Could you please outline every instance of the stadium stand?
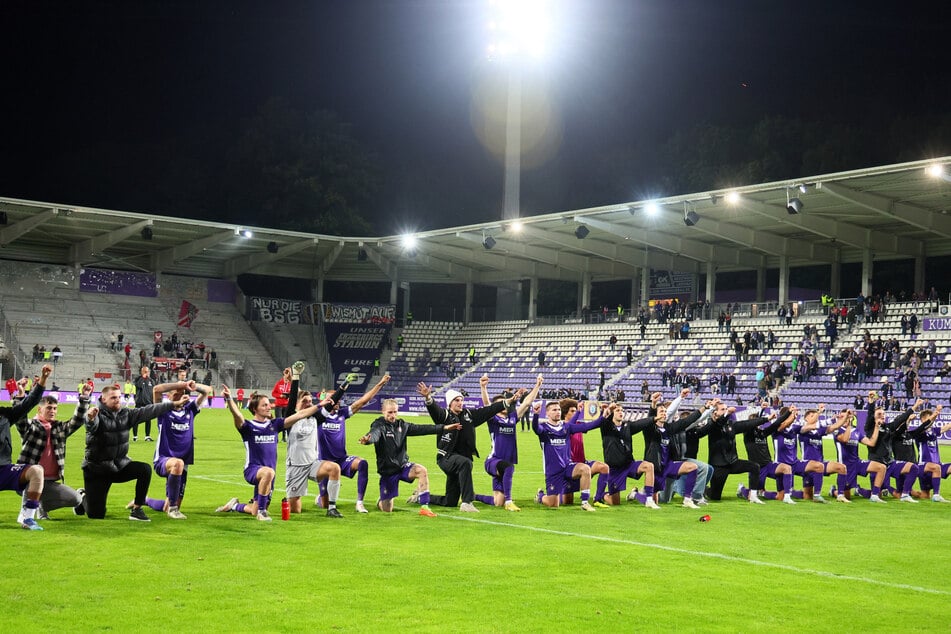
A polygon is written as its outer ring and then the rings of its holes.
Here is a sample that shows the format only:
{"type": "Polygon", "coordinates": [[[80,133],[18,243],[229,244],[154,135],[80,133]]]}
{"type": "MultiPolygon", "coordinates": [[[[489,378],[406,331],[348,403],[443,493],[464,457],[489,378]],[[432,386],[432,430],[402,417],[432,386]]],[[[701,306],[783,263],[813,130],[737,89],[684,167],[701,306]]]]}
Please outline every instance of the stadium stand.
{"type": "MultiPolygon", "coordinates": [[[[699,378],[699,394],[706,399],[717,393],[727,402],[748,404],[759,399],[758,372],[768,365],[784,362],[789,372],[778,389],[768,388],[768,396],[803,405],[825,402],[830,409],[852,405],[856,394],[879,388],[886,375],[903,401],[902,370],[896,367],[874,373],[865,380],[836,389],[835,372],[840,362],[826,355],[823,311],[807,310],[787,324],[773,315],[750,316],[750,311],[737,311],[732,327],[741,339],[747,331],[774,332],[775,342],[770,350],[759,347],[738,359],[726,329],[720,329],[716,320],[693,320],[688,339],[670,339],[668,324],[650,323],[642,340],[638,324],[616,323],[589,325],[530,326],[525,322],[501,322],[468,325],[449,322],[414,322],[404,332],[404,344],[388,367],[397,391],[411,391],[418,380],[433,384],[441,392],[451,388],[476,396],[479,392],[478,378],[486,372],[494,389],[530,386],[538,372],[545,375],[545,389],[598,392],[600,372],[604,372],[604,391],[613,396],[619,389],[629,403],[639,401],[644,380],[651,392],[659,391],[671,399],[682,386],[662,383],[661,373],[673,369],[676,373],[699,378]],[[806,327],[816,327],[819,343],[815,355],[820,366],[817,375],[797,381],[792,368],[801,352],[806,327]],[[736,379],[735,394],[726,395],[726,386],[711,389],[713,379],[732,374],[736,379]],[[467,355],[471,343],[480,354],[476,365],[470,364],[467,355]],[[625,346],[632,345],[633,361],[628,366],[625,346]],[[459,376],[450,376],[445,370],[452,362],[459,376]],[[545,366],[539,366],[538,352],[545,352],[545,366]],[[618,338],[613,350],[608,342],[612,334],[618,338]]],[[[922,365],[919,379],[933,402],[944,402],[951,394],[951,380],[935,375],[948,356],[951,338],[943,332],[901,336],[900,316],[913,311],[921,318],[928,314],[928,305],[920,302],[890,304],[887,314],[875,324],[857,324],[850,334],[843,323],[832,353],[861,344],[866,328],[873,338],[897,338],[903,352],[910,346],[927,349],[929,341],[935,340],[935,356],[922,365]]]]}

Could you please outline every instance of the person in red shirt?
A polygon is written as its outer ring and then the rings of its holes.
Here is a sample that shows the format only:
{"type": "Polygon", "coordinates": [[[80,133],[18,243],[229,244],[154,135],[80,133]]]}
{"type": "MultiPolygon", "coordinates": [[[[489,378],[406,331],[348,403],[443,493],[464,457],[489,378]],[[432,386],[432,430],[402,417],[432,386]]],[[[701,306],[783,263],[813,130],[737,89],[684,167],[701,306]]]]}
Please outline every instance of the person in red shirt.
{"type": "MultiPolygon", "coordinates": [[[[272,396],[275,400],[273,411],[274,418],[283,418],[285,410],[288,405],[288,399],[291,388],[291,368],[285,368],[281,379],[275,385],[272,391],[272,396]]],[[[282,428],[281,432],[282,440],[286,442],[286,431],[282,428]]]]}
{"type": "Polygon", "coordinates": [[[18,385],[16,379],[12,377],[5,381],[5,388],[9,394],[9,398],[12,399],[17,393],[18,389],[18,385]]]}
{"type": "Polygon", "coordinates": [[[245,393],[243,388],[238,388],[236,392],[236,399],[240,407],[243,408],[245,407],[244,400],[245,393]]]}

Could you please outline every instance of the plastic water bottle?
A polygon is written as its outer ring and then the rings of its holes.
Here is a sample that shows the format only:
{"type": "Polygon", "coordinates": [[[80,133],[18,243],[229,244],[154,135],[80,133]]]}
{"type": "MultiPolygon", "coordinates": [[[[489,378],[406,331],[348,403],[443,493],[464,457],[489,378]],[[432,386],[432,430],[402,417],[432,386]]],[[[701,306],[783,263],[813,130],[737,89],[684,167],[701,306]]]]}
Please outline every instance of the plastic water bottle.
{"type": "Polygon", "coordinates": [[[281,506],[281,518],[286,521],[290,519],[290,508],[289,503],[286,497],[282,499],[281,506]]]}

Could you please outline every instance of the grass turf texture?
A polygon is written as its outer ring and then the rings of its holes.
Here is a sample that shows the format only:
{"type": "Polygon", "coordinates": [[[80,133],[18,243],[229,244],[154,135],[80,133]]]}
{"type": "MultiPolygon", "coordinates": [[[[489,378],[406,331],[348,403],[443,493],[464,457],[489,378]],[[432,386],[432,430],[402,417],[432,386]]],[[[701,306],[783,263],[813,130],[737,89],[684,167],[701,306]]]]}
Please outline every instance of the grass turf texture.
{"type": "MultiPolygon", "coordinates": [[[[279,518],[284,476],[282,443],[270,524],[236,513],[215,514],[213,509],[235,495],[246,501],[252,491],[241,476],[245,452],[226,410],[204,410],[197,420],[196,464],[191,467],[183,508],[189,519],[177,522],[150,510],[151,523],[129,522],[124,506],[132,497],[133,483],[113,485],[105,521],[92,521],[64,509],[54,511],[43,532],[26,532],[14,524],[19,502],[13,492],[0,493],[0,588],[5,622],[27,624],[35,631],[146,631],[168,624],[180,631],[581,631],[626,631],[632,629],[769,632],[807,627],[814,631],[948,631],[951,553],[941,539],[951,530],[951,506],[931,503],[873,505],[868,502],[755,506],[731,496],[698,512],[667,504],[655,512],[633,504],[586,514],[576,506],[545,510],[532,501],[542,482],[540,450],[532,432],[519,433],[520,464],[515,477],[515,497],[521,514],[478,505],[479,515],[434,507],[440,517],[426,519],[404,503],[412,485],[403,485],[394,514],[375,511],[378,488],[372,448],[356,444],[376,414],[361,414],[348,421],[349,450],[372,461],[365,516],[353,511],[356,480],[343,479],[340,521],[328,518],[306,498],[303,513],[284,523],[279,518]],[[707,524],[697,520],[708,512],[712,518],[707,524]]],[[[445,479],[435,462],[435,436],[410,438],[410,458],[429,467],[435,493],[443,490],[445,479]]],[[[81,486],[82,430],[71,438],[67,456],[67,484],[81,486]]],[[[151,462],[154,443],[144,443],[141,439],[129,449],[133,459],[151,462]]],[[[477,493],[489,493],[490,481],[478,459],[474,472],[477,493]]],[[[588,457],[601,457],[599,432],[586,437],[588,457]]],[[[151,496],[164,496],[164,480],[153,475],[151,496]]],[[[480,453],[488,454],[488,433],[478,430],[480,453]]],[[[745,476],[731,476],[726,489],[732,491],[745,476]]]]}

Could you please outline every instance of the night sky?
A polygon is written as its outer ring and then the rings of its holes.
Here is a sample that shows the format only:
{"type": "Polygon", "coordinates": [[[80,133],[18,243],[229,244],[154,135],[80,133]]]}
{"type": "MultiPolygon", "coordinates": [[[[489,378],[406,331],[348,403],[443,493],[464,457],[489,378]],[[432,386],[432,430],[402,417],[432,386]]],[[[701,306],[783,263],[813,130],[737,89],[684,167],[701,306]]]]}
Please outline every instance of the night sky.
{"type": "MultiPolygon", "coordinates": [[[[486,59],[485,3],[447,0],[225,1],[24,2],[5,0],[0,7],[3,95],[0,104],[0,195],[198,218],[205,212],[167,209],[138,195],[150,178],[148,153],[169,139],[194,137],[215,126],[237,126],[275,96],[303,111],[328,110],[337,114],[378,167],[381,186],[361,211],[379,234],[488,221],[501,216],[503,174],[499,159],[486,147],[483,116],[497,100],[505,69],[486,59]],[[107,172],[118,158],[132,166],[132,176],[99,188],[68,177],[69,166],[81,160],[88,173],[107,172]]],[[[949,112],[951,10],[946,2],[726,0],[581,0],[561,3],[553,51],[544,64],[523,70],[528,137],[538,130],[539,144],[526,153],[522,189],[523,215],[683,193],[659,190],[664,180],[651,170],[655,156],[672,135],[702,124],[745,126],[768,116],[837,121],[861,117],[867,135],[886,131],[895,117],[943,117],[949,112]]],[[[162,159],[187,165],[205,158],[172,153],[162,159]]],[[[224,143],[205,149],[212,155],[228,151],[224,143]]],[[[861,168],[869,164],[843,164],[838,169],[861,168]]]]}

